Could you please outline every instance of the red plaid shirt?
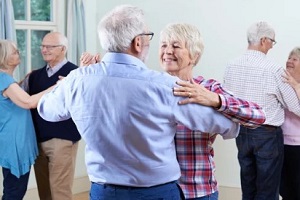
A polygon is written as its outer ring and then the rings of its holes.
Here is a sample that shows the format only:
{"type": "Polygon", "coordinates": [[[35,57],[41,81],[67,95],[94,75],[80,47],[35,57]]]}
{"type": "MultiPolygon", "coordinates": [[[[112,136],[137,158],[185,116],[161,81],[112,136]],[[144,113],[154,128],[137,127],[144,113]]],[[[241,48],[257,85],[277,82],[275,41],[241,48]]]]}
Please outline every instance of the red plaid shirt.
{"type": "MultiPolygon", "coordinates": [[[[181,170],[181,176],[179,180],[179,183],[183,191],[186,198],[194,198],[206,196],[215,192],[218,190],[218,185],[214,173],[215,173],[214,152],[212,145],[216,138],[216,134],[205,133],[201,133],[198,131],[194,131],[187,128],[182,125],[178,125],[175,138],[176,145],[177,157],[181,170]]],[[[212,79],[206,80],[201,76],[194,79],[195,82],[202,85],[209,90],[218,93],[222,102],[222,104],[218,111],[233,121],[238,122],[245,126],[254,128],[263,124],[265,120],[265,115],[261,107],[257,104],[234,97],[230,92],[225,90],[220,83],[212,79]]]]}

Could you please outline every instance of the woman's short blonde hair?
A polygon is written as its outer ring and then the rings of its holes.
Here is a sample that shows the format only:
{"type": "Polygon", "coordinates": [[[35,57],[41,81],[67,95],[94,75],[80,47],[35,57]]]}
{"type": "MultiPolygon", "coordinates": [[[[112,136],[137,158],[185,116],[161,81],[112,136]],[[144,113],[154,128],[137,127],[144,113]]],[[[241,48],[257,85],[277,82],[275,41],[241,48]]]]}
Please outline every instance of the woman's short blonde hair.
{"type": "Polygon", "coordinates": [[[185,43],[185,45],[189,52],[191,58],[194,59],[196,58],[194,65],[195,67],[199,61],[202,54],[203,54],[204,46],[202,37],[197,27],[190,24],[184,23],[172,23],[170,24],[169,24],[161,31],[160,36],[160,42],[181,41],[179,42],[185,43]]]}
{"type": "Polygon", "coordinates": [[[8,64],[9,56],[12,55],[16,48],[16,44],[12,41],[6,40],[0,40],[0,69],[7,69],[9,67],[8,64]]]}

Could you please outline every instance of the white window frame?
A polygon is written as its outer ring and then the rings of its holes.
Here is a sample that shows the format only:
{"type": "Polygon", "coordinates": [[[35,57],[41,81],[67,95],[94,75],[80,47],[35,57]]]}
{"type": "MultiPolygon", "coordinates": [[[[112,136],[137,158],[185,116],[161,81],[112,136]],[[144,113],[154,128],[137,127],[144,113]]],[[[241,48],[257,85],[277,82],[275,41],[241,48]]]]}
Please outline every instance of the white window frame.
{"type": "Polygon", "coordinates": [[[26,15],[25,20],[15,20],[15,28],[16,30],[20,29],[28,31],[27,32],[26,37],[27,45],[27,50],[26,48],[27,56],[26,63],[24,63],[25,68],[26,66],[26,71],[27,73],[31,71],[32,71],[31,66],[32,66],[31,57],[31,30],[37,30],[54,31],[58,31],[64,33],[65,31],[66,8],[66,1],[62,0],[51,0],[52,4],[52,21],[31,21],[31,8],[30,4],[31,0],[23,0],[26,1],[26,15]]]}

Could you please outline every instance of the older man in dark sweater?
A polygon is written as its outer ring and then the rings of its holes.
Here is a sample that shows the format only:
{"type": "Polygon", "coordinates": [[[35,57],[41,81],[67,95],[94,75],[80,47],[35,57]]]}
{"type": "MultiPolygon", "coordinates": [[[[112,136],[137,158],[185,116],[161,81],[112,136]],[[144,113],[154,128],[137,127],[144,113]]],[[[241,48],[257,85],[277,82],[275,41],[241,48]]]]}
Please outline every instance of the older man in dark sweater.
{"type": "MultiPolygon", "coordinates": [[[[34,166],[38,189],[40,199],[45,200],[72,200],[72,189],[74,174],[76,157],[78,146],[78,142],[81,138],[72,119],[60,122],[49,122],[42,119],[38,114],[36,109],[32,109],[32,116],[39,144],[39,155],[34,166]]],[[[43,39],[41,47],[41,51],[43,58],[47,63],[46,66],[32,72],[26,81],[28,85],[28,91],[30,95],[38,93],[55,84],[59,80],[59,76],[67,76],[70,72],[78,67],[64,58],[67,51],[67,38],[59,32],[50,32],[43,39]]]]}

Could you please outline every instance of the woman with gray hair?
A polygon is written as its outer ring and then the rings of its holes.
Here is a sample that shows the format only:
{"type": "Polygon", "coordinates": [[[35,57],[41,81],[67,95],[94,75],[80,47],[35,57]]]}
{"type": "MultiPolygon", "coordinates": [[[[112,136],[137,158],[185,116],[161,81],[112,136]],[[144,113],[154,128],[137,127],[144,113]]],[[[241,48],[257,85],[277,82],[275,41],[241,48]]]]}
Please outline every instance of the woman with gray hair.
{"type": "Polygon", "coordinates": [[[30,111],[29,109],[36,107],[39,99],[46,91],[40,93],[32,96],[28,95],[16,82],[13,78],[13,72],[20,62],[19,50],[13,42],[5,40],[0,40],[0,111],[0,166],[2,166],[3,179],[3,195],[2,200],[22,200],[26,192],[31,165],[33,165],[38,154],[36,138],[30,111]]]}
{"type": "MultiPolygon", "coordinates": [[[[285,121],[281,127],[283,132],[284,142],[284,158],[282,171],[281,176],[280,190],[280,194],[283,200],[296,200],[300,199],[300,170],[299,172],[300,164],[300,132],[299,134],[300,126],[300,117],[289,111],[285,108],[285,121]]],[[[300,47],[295,47],[290,53],[288,58],[286,62],[286,74],[284,75],[285,81],[291,85],[297,93],[298,99],[300,99],[300,47]]]]}
{"type": "MultiPolygon", "coordinates": [[[[201,76],[193,77],[193,69],[198,63],[203,53],[204,47],[202,37],[197,27],[189,24],[181,23],[167,25],[161,32],[160,37],[160,41],[159,58],[161,67],[170,74],[178,77],[182,80],[187,81],[178,83],[183,87],[174,88],[174,94],[187,97],[188,98],[180,102],[180,104],[195,103],[213,107],[233,121],[238,122],[248,127],[254,128],[262,124],[266,119],[261,107],[254,103],[240,99],[235,97],[221,85],[218,81],[211,79],[205,79],[201,76]]],[[[206,133],[195,130],[191,130],[184,126],[179,124],[177,128],[175,139],[176,145],[177,157],[181,170],[181,175],[179,182],[186,199],[209,200],[214,200],[218,199],[218,187],[215,175],[214,151],[212,146],[217,135],[213,133],[206,133]]]]}

